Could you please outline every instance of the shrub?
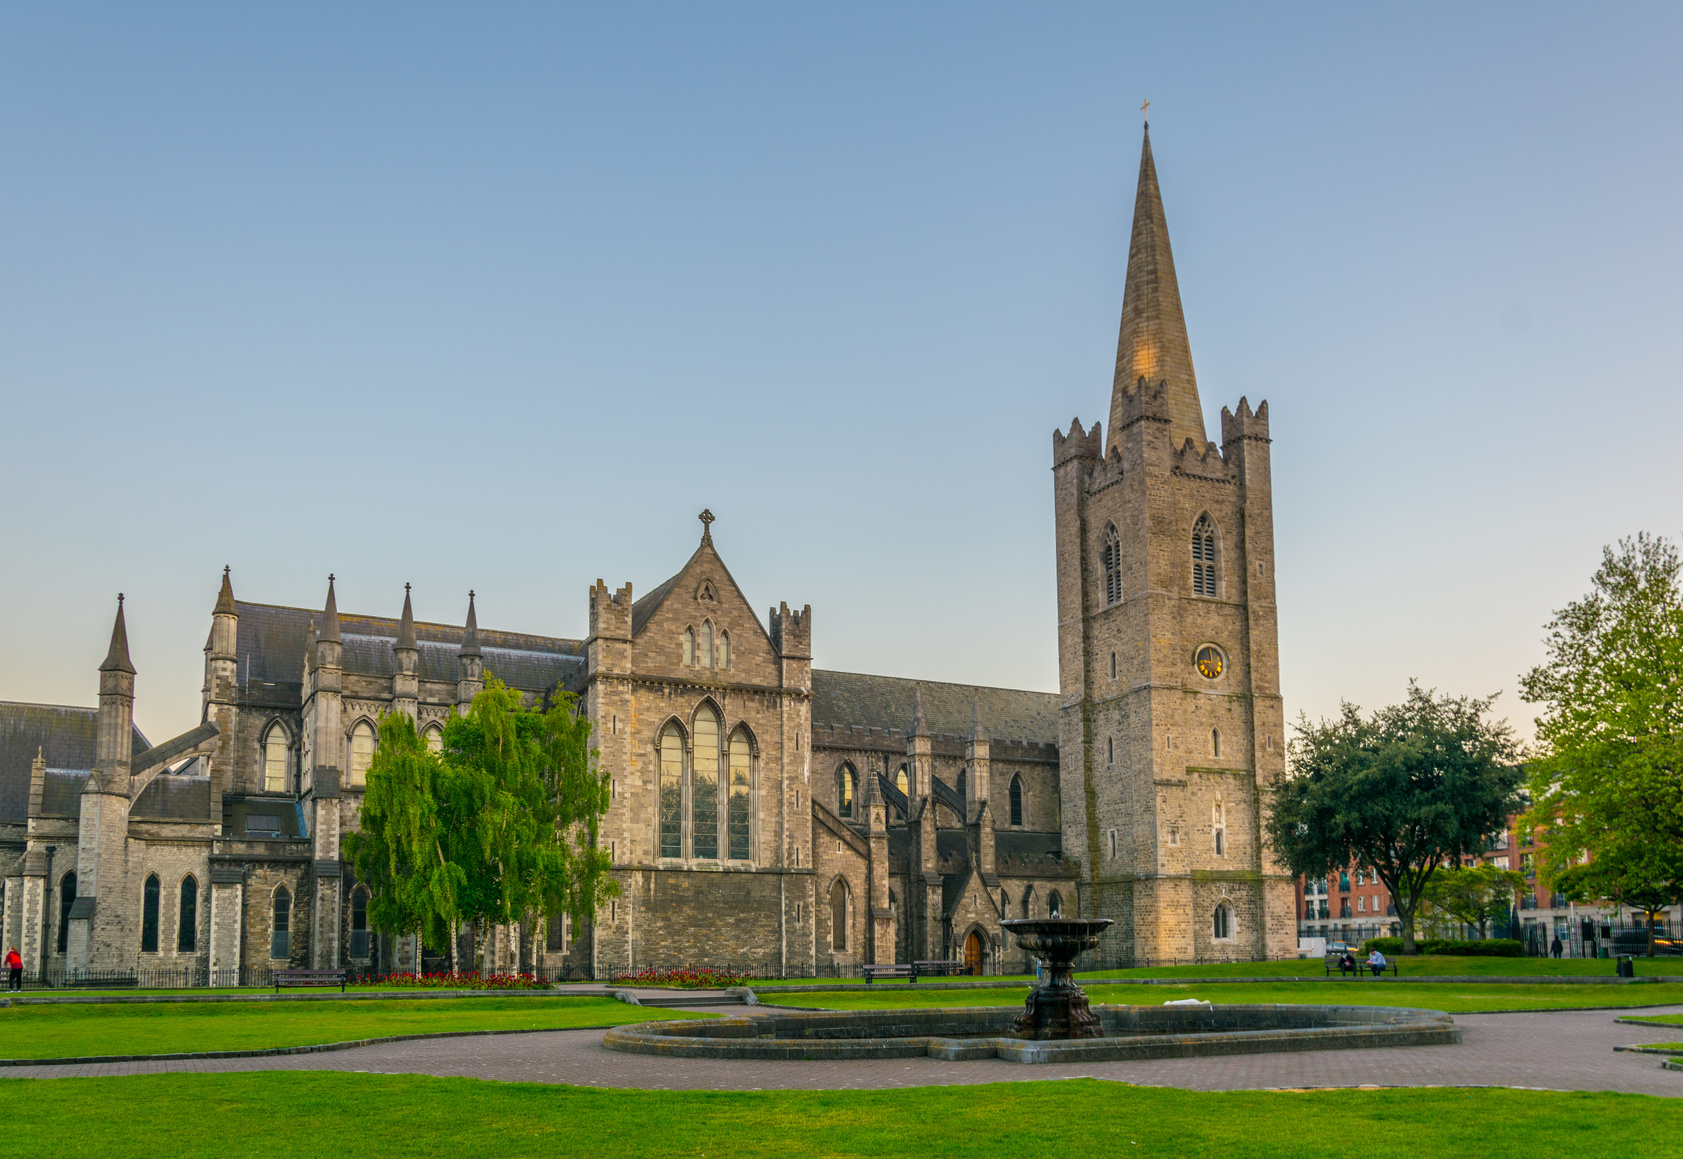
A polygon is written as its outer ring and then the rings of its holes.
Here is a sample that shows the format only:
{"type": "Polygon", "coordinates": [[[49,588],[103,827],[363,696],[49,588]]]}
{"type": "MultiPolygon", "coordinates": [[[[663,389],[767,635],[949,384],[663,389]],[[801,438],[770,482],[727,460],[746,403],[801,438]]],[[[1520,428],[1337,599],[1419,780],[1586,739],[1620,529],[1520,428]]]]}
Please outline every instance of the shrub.
{"type": "MultiPolygon", "coordinates": [[[[1517,957],[1524,956],[1524,943],[1511,939],[1492,938],[1481,940],[1433,939],[1419,939],[1416,944],[1417,953],[1424,955],[1517,957]]],[[[1363,952],[1377,948],[1388,957],[1402,954],[1402,939],[1397,937],[1379,937],[1362,942],[1363,952]]]]}
{"type": "Polygon", "coordinates": [[[535,990],[548,989],[550,984],[540,978],[523,974],[497,974],[486,976],[468,973],[441,973],[426,974],[396,973],[370,978],[369,982],[397,987],[478,990],[535,990]]]}
{"type": "Polygon", "coordinates": [[[685,967],[674,969],[660,969],[648,968],[635,973],[615,975],[611,980],[614,984],[646,986],[667,986],[683,988],[723,988],[742,984],[748,980],[745,976],[710,968],[685,967]]]}

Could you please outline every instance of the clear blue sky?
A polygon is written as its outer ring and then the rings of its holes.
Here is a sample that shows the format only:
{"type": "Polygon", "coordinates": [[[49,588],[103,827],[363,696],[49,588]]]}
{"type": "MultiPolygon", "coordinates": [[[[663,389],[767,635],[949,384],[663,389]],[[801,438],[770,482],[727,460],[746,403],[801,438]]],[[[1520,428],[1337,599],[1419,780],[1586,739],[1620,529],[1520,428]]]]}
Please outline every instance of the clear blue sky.
{"type": "Polygon", "coordinates": [[[408,580],[421,618],[459,621],[470,586],[490,627],[582,636],[591,581],[654,586],[685,561],[710,506],[720,549],[755,605],[811,603],[821,666],[1053,690],[1056,679],[1050,461],[1052,428],[1106,416],[1145,96],[1206,412],[1266,397],[1273,419],[1283,689],[1291,715],[1398,700],[1409,677],[1455,692],[1505,692],[1505,711],[1529,722],[1514,693],[1551,610],[1584,591],[1602,544],[1641,529],[1675,535],[1683,491],[1669,434],[1681,426],[1683,8],[1659,6],[1201,7],[1148,5],[374,6],[6,5],[0,47],[0,389],[8,438],[0,464],[0,699],[91,704],[117,591],[127,591],[141,723],[156,739],[196,723],[204,638],[223,563],[243,600],[318,605],[333,570],[345,610],[396,614],[408,580]]]}

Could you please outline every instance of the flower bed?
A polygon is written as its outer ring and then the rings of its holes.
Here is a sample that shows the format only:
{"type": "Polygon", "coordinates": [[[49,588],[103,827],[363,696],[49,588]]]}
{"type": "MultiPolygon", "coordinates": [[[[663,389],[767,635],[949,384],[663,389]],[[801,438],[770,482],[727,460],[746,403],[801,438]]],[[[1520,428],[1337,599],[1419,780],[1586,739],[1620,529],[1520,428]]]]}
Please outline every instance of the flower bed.
{"type": "Polygon", "coordinates": [[[484,976],[474,973],[452,973],[443,972],[426,974],[395,973],[366,979],[368,983],[405,988],[423,988],[481,990],[541,990],[550,988],[550,983],[532,975],[518,974],[496,974],[484,976]]]}
{"type": "Polygon", "coordinates": [[[640,986],[666,986],[684,988],[723,988],[744,984],[748,977],[711,968],[695,968],[687,967],[675,969],[645,969],[635,973],[615,975],[611,980],[613,984],[640,986]]]}

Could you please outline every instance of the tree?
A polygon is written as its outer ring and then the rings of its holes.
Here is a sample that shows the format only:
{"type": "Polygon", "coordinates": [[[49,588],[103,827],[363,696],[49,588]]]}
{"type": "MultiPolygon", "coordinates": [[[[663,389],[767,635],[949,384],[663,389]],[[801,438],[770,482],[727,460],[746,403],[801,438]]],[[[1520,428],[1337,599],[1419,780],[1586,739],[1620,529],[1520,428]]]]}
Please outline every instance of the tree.
{"type": "Polygon", "coordinates": [[[1434,907],[1452,916],[1464,925],[1475,927],[1481,939],[1488,935],[1490,922],[1499,915],[1505,917],[1511,908],[1514,895],[1525,887],[1525,878],[1517,871],[1500,869],[1488,862],[1469,867],[1452,864],[1431,879],[1424,891],[1424,900],[1434,907]]]}
{"type": "Polygon", "coordinates": [[[1677,851],[1683,847],[1683,602],[1678,549],[1664,538],[1642,534],[1605,549],[1588,595],[1559,611],[1547,626],[1547,659],[1521,679],[1521,695],[1544,708],[1537,720],[1537,737],[1544,755],[1529,766],[1529,790],[1535,803],[1529,820],[1548,830],[1548,845],[1539,852],[1541,876],[1557,891],[1587,901],[1607,899],[1642,908],[1660,896],[1676,897],[1675,882],[1683,876],[1677,851]]]}
{"type": "Polygon", "coordinates": [[[369,920],[379,929],[419,931],[426,945],[436,951],[453,945],[455,932],[463,922],[505,923],[564,912],[583,922],[618,888],[608,875],[610,857],[596,846],[599,822],[608,805],[608,783],[589,744],[591,721],[575,713],[572,696],[556,693],[548,710],[524,707],[519,694],[492,678],[464,715],[451,719],[444,731],[442,753],[429,752],[408,716],[396,712],[381,719],[379,747],[369,768],[358,833],[347,836],[346,845],[360,878],[370,886],[369,920]]]}
{"type": "Polygon", "coordinates": [[[1485,721],[1492,699],[1438,697],[1411,682],[1406,701],[1364,717],[1356,706],[1345,703],[1338,718],[1314,724],[1302,717],[1290,747],[1291,774],[1277,786],[1265,831],[1269,845],[1293,873],[1319,877],[1355,863],[1373,868],[1392,894],[1402,929],[1404,954],[1415,953],[1414,916],[1437,869],[1481,848],[1486,835],[1502,826],[1513,807],[1522,776],[1511,731],[1505,721],[1485,721]]]}

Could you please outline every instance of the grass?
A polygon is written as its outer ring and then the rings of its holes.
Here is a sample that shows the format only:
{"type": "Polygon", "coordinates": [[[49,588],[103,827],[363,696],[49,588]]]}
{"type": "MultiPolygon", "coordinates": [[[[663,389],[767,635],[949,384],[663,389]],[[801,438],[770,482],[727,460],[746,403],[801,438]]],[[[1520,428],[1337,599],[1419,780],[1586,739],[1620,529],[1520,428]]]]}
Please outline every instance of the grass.
{"type": "Polygon", "coordinates": [[[1683,1014],[1649,1014],[1642,1017],[1642,1022],[1654,1022],[1670,1024],[1683,1025],[1683,1014]]]}
{"type": "MultiPolygon", "coordinates": [[[[1107,986],[1089,979],[1083,983],[1092,1003],[1125,1005],[1156,1005],[1174,999],[1197,998],[1220,1003],[1351,1004],[1433,1009],[1456,1013],[1516,1010],[1650,1005],[1683,1003],[1683,984],[1656,984],[1632,987],[1567,986],[1482,983],[1460,988],[1451,983],[1427,986],[1355,980],[1289,981],[1256,984],[1228,983],[1205,986],[1107,986]]],[[[1021,1005],[1028,993],[1027,985],[1020,988],[953,990],[898,988],[861,992],[855,989],[790,994],[786,1001],[791,1006],[836,1009],[1003,1006],[1021,1005]]]]}
{"type": "Polygon", "coordinates": [[[1657,1050],[1667,1050],[1679,1053],[1683,1053],[1683,1042],[1659,1042],[1657,1043],[1650,1043],[1638,1044],[1648,1049],[1657,1050]]]}
{"type": "Polygon", "coordinates": [[[1664,1153],[1683,1130],[1683,1102],[1642,1095],[1441,1088],[1315,1092],[1201,1092],[1127,1086],[1088,1079],[888,1090],[707,1092],[599,1089],[418,1076],[284,1071],[33,1080],[9,1088],[0,1156],[158,1154],[188,1159],[241,1155],[312,1159],[368,1148],[388,1157],[451,1155],[455,1159],[622,1155],[765,1157],[1109,1155],[1308,1159],[1346,1150],[1368,1158],[1570,1155],[1577,1159],[1664,1153]]]}
{"type": "Polygon", "coordinates": [[[670,1017],[709,1017],[703,1013],[628,1006],[611,999],[558,997],[360,1002],[277,1003],[173,1003],[118,1005],[19,1006],[0,1010],[0,1055],[12,1058],[45,1058],[238,1050],[313,1045],[396,1035],[464,1031],[603,1027],[670,1017]]]}

